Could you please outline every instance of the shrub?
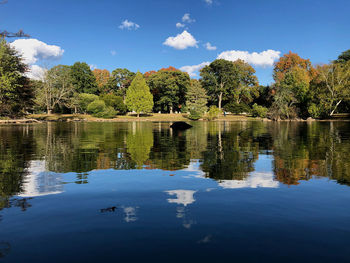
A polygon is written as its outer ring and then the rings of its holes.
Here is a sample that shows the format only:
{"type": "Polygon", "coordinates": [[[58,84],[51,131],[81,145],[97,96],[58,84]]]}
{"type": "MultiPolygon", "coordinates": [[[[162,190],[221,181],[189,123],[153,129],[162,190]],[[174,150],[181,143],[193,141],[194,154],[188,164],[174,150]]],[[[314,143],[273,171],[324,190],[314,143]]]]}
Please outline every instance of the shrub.
{"type": "Polygon", "coordinates": [[[322,115],[322,111],[319,106],[315,105],[317,104],[312,103],[308,108],[308,112],[312,118],[320,118],[322,115]]]}
{"type": "Polygon", "coordinates": [[[127,112],[127,108],[123,101],[123,98],[114,94],[110,93],[111,94],[105,94],[99,97],[105,102],[106,106],[113,107],[116,112],[123,115],[127,112]]]}
{"type": "Polygon", "coordinates": [[[96,100],[90,103],[87,107],[87,112],[93,114],[93,115],[96,114],[103,112],[106,108],[106,105],[104,101],[99,99],[97,100],[96,100]]]}
{"type": "Polygon", "coordinates": [[[223,112],[220,109],[215,106],[211,106],[206,116],[208,120],[213,120],[219,117],[219,115],[223,112]]]}
{"type": "Polygon", "coordinates": [[[95,117],[102,118],[114,118],[117,114],[117,112],[113,109],[115,108],[108,106],[110,107],[106,107],[104,111],[94,114],[95,117]]]}
{"type": "Polygon", "coordinates": [[[229,103],[224,106],[224,110],[228,112],[234,113],[235,114],[248,113],[252,110],[250,108],[247,104],[241,103],[239,104],[234,102],[230,102],[232,103],[229,103]]]}
{"type": "Polygon", "coordinates": [[[199,111],[191,110],[189,115],[188,118],[192,120],[199,120],[202,116],[203,115],[198,112],[199,111]]]}
{"type": "Polygon", "coordinates": [[[255,103],[252,108],[252,111],[251,112],[254,117],[258,117],[265,118],[267,115],[268,109],[265,107],[258,105],[255,103]]]}
{"type": "Polygon", "coordinates": [[[97,95],[85,93],[82,93],[78,95],[78,103],[81,110],[85,113],[87,112],[88,105],[94,101],[99,99],[97,95]]]}

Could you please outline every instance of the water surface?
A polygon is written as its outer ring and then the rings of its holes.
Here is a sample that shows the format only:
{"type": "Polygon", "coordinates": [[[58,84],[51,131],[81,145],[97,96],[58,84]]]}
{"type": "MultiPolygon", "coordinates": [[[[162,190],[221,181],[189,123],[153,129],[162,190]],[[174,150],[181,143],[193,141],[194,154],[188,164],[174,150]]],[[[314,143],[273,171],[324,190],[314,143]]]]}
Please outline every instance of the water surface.
{"type": "Polygon", "coordinates": [[[349,246],[350,234],[350,122],[277,123],[252,121],[248,122],[197,122],[192,129],[181,132],[171,131],[169,123],[56,123],[13,126],[0,126],[0,261],[13,263],[46,262],[350,262],[349,246]]]}

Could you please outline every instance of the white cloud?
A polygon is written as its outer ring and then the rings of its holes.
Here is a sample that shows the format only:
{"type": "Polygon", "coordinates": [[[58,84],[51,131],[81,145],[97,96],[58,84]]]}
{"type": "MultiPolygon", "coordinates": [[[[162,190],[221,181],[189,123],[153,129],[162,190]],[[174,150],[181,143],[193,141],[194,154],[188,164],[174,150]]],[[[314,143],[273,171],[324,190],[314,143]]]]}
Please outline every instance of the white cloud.
{"type": "Polygon", "coordinates": [[[61,58],[64,52],[64,51],[61,47],[54,45],[49,45],[43,42],[36,39],[19,39],[9,44],[13,47],[20,53],[22,54],[24,59],[25,63],[30,64],[34,64],[39,60],[53,60],[61,58]]]}
{"type": "Polygon", "coordinates": [[[180,50],[186,49],[189,47],[198,47],[197,43],[199,42],[190,34],[190,33],[185,30],[181,33],[174,37],[168,37],[164,43],[163,44],[174,48],[180,50]]]}
{"type": "Polygon", "coordinates": [[[31,65],[28,72],[26,74],[27,77],[31,79],[37,80],[41,80],[43,79],[45,74],[47,70],[46,68],[38,66],[39,65],[31,65]]]}
{"type": "Polygon", "coordinates": [[[114,56],[118,53],[114,50],[111,50],[110,52],[112,56],[114,56]]]}
{"type": "Polygon", "coordinates": [[[212,46],[211,43],[207,42],[205,45],[206,49],[212,51],[212,50],[216,50],[218,48],[216,46],[212,46]]]}
{"type": "Polygon", "coordinates": [[[185,27],[185,24],[179,22],[177,23],[176,24],[177,29],[178,28],[182,28],[185,27]]]}
{"type": "Polygon", "coordinates": [[[182,18],[182,22],[186,23],[190,23],[195,22],[195,21],[196,20],[191,18],[189,13],[186,13],[182,18]]]}
{"type": "Polygon", "coordinates": [[[141,27],[137,24],[131,21],[128,21],[127,19],[123,21],[119,27],[119,28],[123,30],[124,29],[132,30],[136,30],[141,27]]]}
{"type": "Polygon", "coordinates": [[[16,49],[23,57],[25,63],[29,65],[29,70],[26,74],[27,77],[38,80],[43,78],[46,71],[46,69],[34,64],[40,61],[47,63],[53,60],[56,60],[61,58],[64,52],[64,51],[61,47],[54,45],[49,45],[43,42],[36,39],[18,39],[9,44],[16,49]]]}
{"type": "Polygon", "coordinates": [[[89,64],[90,69],[93,70],[98,68],[96,64],[89,64]]]}
{"type": "Polygon", "coordinates": [[[210,62],[203,62],[203,63],[196,65],[188,66],[184,66],[179,69],[182,71],[187,72],[190,76],[191,77],[196,77],[197,75],[196,71],[197,72],[204,67],[210,64],[210,62]]]}
{"type": "Polygon", "coordinates": [[[204,0],[205,3],[209,5],[212,5],[213,4],[213,0],[204,0]]]}
{"type": "Polygon", "coordinates": [[[243,60],[248,63],[257,66],[267,67],[268,66],[273,66],[274,62],[280,57],[280,51],[270,50],[263,51],[259,53],[256,52],[250,53],[247,51],[232,50],[230,51],[225,51],[221,53],[218,55],[218,59],[225,59],[231,61],[235,61],[239,59],[243,60]]]}

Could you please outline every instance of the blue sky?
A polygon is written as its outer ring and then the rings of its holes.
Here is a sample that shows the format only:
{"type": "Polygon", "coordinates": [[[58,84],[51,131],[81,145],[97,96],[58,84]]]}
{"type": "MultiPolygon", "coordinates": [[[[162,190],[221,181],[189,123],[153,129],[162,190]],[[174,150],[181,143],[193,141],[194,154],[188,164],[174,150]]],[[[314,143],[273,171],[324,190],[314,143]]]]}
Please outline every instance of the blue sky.
{"type": "Polygon", "coordinates": [[[42,42],[33,44],[28,40],[16,46],[27,56],[32,56],[31,64],[41,66],[47,60],[51,64],[72,64],[77,61],[84,61],[99,68],[111,70],[120,67],[143,72],[170,66],[179,68],[213,61],[223,52],[230,59],[243,56],[256,70],[260,83],[265,84],[272,82],[272,72],[271,59],[275,62],[277,52],[282,55],[290,50],[305,58],[309,58],[314,64],[327,63],[337,57],[341,52],[350,48],[350,1],[342,0],[296,0],[292,1],[272,0],[247,0],[243,1],[225,0],[175,0],[142,0],[117,1],[105,0],[8,0],[7,4],[0,5],[0,30],[16,31],[21,28],[33,38],[42,42]],[[124,20],[138,24],[138,28],[129,23],[130,28],[120,26],[124,20]],[[271,52],[250,56],[254,52],[260,53],[268,50],[274,51],[274,57],[269,57],[271,52]],[[175,37],[179,34],[184,37],[168,41],[171,45],[164,44],[169,37],[175,37]],[[204,46],[208,42],[217,50],[209,50],[204,46]],[[175,27],[180,22],[184,27],[175,27]],[[51,45],[57,46],[55,51],[51,45]]]}

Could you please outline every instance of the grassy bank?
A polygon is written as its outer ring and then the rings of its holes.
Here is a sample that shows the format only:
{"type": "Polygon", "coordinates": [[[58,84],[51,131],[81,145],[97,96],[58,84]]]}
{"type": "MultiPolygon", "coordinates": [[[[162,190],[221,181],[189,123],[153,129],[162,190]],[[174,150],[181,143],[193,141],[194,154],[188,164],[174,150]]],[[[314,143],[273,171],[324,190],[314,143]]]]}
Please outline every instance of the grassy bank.
{"type": "MultiPolygon", "coordinates": [[[[164,114],[154,113],[154,114],[137,117],[128,115],[126,116],[117,116],[116,118],[108,119],[97,118],[90,115],[80,114],[53,114],[49,115],[45,114],[34,114],[26,116],[29,119],[33,119],[39,121],[79,121],[102,122],[118,122],[141,121],[188,121],[190,120],[181,114],[164,114]]],[[[256,119],[250,117],[238,115],[228,115],[226,116],[220,116],[217,120],[233,121],[238,120],[247,120],[256,119]]]]}

